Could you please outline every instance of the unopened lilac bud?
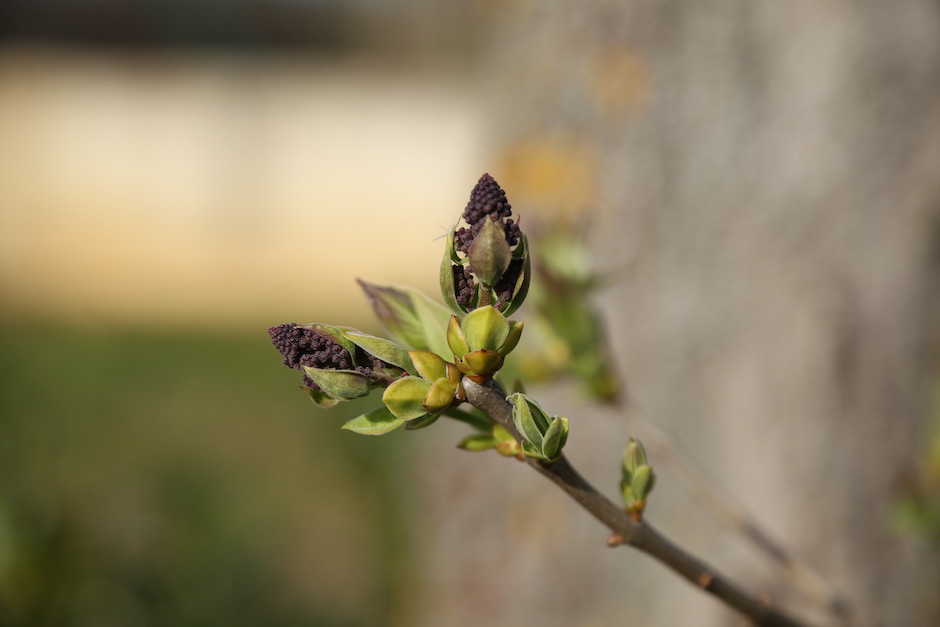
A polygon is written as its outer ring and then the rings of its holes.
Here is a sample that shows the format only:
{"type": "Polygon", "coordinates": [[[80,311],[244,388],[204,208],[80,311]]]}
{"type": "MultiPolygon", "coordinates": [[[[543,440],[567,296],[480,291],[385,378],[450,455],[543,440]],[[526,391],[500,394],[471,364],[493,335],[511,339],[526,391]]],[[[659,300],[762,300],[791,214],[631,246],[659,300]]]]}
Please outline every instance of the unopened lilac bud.
{"type": "Polygon", "coordinates": [[[304,373],[302,380],[303,386],[314,402],[325,407],[332,407],[338,402],[364,396],[377,387],[385,387],[404,374],[415,371],[406,351],[390,341],[360,333],[354,330],[319,324],[299,324],[293,323],[274,326],[268,329],[273,344],[284,359],[284,365],[304,373]]]}
{"type": "Polygon", "coordinates": [[[509,315],[521,305],[528,289],[530,270],[525,236],[521,233],[518,223],[510,217],[512,210],[504,191],[489,174],[484,174],[471,192],[471,197],[462,215],[465,226],[455,227],[449,235],[441,268],[440,283],[445,302],[459,316],[478,307],[492,304],[502,313],[509,315]]]}

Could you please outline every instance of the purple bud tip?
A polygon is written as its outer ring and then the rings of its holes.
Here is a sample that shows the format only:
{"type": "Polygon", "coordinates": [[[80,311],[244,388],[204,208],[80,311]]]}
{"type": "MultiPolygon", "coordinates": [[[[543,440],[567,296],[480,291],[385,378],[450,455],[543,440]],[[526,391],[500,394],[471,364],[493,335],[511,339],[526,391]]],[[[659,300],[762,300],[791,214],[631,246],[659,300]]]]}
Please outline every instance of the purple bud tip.
{"type": "Polygon", "coordinates": [[[485,220],[490,217],[496,220],[505,230],[507,242],[512,246],[519,242],[520,230],[517,223],[509,219],[512,209],[504,191],[492,176],[485,172],[480,178],[471,192],[470,199],[462,215],[468,227],[462,227],[455,232],[455,249],[466,254],[469,250],[471,244],[482,228],[485,220]]]}
{"type": "Polygon", "coordinates": [[[318,332],[295,323],[272,326],[268,331],[274,346],[284,358],[284,365],[299,370],[304,366],[320,368],[343,369],[350,369],[354,367],[352,357],[344,348],[327,336],[318,332]]]}

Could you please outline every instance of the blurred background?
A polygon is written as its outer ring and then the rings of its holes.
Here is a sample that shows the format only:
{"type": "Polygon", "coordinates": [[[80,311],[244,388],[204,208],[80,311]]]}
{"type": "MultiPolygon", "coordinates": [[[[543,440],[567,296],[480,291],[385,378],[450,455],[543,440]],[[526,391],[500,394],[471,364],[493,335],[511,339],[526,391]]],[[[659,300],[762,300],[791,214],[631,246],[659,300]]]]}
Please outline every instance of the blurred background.
{"type": "Polygon", "coordinates": [[[349,0],[6,0],[0,7],[0,625],[323,625],[739,625],[738,617],[639,554],[604,548],[603,530],[537,476],[495,455],[458,452],[459,424],[372,439],[338,430],[341,423],[376,401],[322,412],[309,403],[267,340],[266,327],[291,321],[343,324],[380,332],[353,279],[416,286],[434,297],[442,242],[481,173],[493,173],[533,234],[560,226],[584,245],[607,288],[586,295],[607,328],[605,356],[594,356],[620,389],[618,405],[571,380],[528,391],[572,422],[571,459],[603,491],[616,498],[620,452],[629,434],[664,428],[693,463],[826,584],[800,584],[710,514],[666,465],[648,514],[657,526],[746,586],[822,625],[936,625],[940,619],[940,417],[936,406],[940,208],[940,8],[932,0],[799,2],[644,0],[572,4],[556,0],[454,2],[349,0]],[[849,610],[826,608],[836,594],[849,610]]]}

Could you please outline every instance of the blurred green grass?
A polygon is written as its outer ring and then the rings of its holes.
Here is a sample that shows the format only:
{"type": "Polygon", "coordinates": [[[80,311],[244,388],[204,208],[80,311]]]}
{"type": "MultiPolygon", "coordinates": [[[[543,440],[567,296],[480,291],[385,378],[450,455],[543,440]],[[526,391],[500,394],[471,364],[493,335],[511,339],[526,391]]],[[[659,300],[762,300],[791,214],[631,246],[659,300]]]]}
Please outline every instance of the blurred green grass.
{"type": "Polygon", "coordinates": [[[400,623],[408,612],[408,587],[412,577],[407,526],[399,496],[408,471],[406,442],[398,433],[377,440],[339,430],[340,424],[370,403],[319,411],[297,388],[300,375],[283,368],[262,327],[234,334],[199,331],[76,326],[54,321],[0,320],[0,625],[112,626],[155,625],[386,625],[400,623]]]}

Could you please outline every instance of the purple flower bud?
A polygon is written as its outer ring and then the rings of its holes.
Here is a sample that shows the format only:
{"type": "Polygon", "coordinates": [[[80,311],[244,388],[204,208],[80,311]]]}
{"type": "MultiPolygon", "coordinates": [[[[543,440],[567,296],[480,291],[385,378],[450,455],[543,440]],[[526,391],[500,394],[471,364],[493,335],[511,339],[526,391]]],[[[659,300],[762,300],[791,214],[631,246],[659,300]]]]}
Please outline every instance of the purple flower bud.
{"type": "MultiPolygon", "coordinates": [[[[376,375],[376,383],[387,385],[394,378],[378,373],[401,372],[397,368],[366,352],[357,346],[352,354],[327,334],[297,323],[276,325],[268,329],[273,345],[284,358],[283,365],[302,371],[306,367],[321,369],[354,371],[369,377],[376,375]]],[[[304,386],[313,390],[320,389],[309,375],[305,374],[302,381],[304,386]]]]}

